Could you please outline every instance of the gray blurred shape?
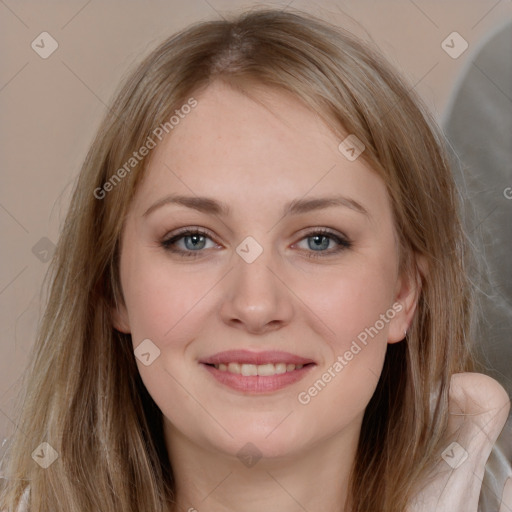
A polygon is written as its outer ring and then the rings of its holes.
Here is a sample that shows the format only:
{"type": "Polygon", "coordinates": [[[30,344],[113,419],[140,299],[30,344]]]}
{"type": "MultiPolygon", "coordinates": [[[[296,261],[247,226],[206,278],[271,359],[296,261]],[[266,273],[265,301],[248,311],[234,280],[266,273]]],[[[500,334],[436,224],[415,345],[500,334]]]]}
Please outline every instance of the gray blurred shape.
{"type": "MultiPolygon", "coordinates": [[[[480,300],[483,315],[478,324],[478,356],[486,368],[486,373],[498,380],[512,396],[512,263],[511,259],[512,239],[512,21],[509,20],[483,44],[464,72],[445,116],[445,132],[458,161],[455,166],[455,178],[464,200],[463,210],[467,231],[483,264],[481,269],[475,271],[473,278],[481,289],[480,300]]],[[[479,503],[479,512],[499,512],[512,510],[500,503],[505,483],[512,475],[512,418],[511,414],[488,460],[479,503]]]]}

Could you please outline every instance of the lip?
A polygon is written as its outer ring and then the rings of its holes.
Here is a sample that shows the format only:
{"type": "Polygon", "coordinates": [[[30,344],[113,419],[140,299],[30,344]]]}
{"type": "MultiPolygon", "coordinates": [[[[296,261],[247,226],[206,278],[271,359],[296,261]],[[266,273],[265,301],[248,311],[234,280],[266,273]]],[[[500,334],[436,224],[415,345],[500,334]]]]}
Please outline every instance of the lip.
{"type": "Polygon", "coordinates": [[[199,362],[218,382],[232,389],[248,394],[262,394],[277,391],[293,384],[305,377],[316,364],[313,360],[301,357],[287,352],[277,351],[254,352],[243,350],[236,350],[217,353],[199,362]],[[266,376],[245,376],[216,369],[213,365],[229,362],[258,365],[269,363],[283,363],[299,365],[305,365],[301,368],[281,374],[266,376]]]}
{"type": "Polygon", "coordinates": [[[278,363],[297,364],[295,365],[315,363],[316,362],[311,359],[304,358],[287,352],[279,351],[274,351],[254,352],[246,350],[233,350],[217,353],[205,359],[202,359],[198,362],[205,364],[217,364],[234,362],[241,364],[249,364],[260,365],[268,363],[276,364],[278,363]]]}

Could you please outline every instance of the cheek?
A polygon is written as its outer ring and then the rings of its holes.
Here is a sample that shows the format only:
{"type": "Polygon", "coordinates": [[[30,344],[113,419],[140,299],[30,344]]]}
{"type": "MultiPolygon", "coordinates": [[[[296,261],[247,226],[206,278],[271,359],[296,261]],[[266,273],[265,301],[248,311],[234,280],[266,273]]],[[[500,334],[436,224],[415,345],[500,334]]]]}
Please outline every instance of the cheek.
{"type": "Polygon", "coordinates": [[[389,320],[394,316],[392,307],[396,282],[395,269],[392,258],[373,257],[364,259],[360,262],[352,263],[332,273],[321,276],[311,282],[304,283],[307,287],[303,292],[308,304],[311,308],[325,324],[329,333],[328,338],[331,342],[332,347],[338,353],[347,349],[351,342],[377,323],[378,334],[376,338],[386,341],[386,336],[389,326],[389,320]],[[386,315],[383,322],[381,315],[386,315]]]}
{"type": "Polygon", "coordinates": [[[343,428],[355,418],[361,417],[377,386],[386,354],[388,323],[394,312],[385,294],[375,293],[375,288],[372,293],[363,293],[359,295],[340,293],[337,297],[337,303],[341,308],[332,309],[329,321],[335,333],[334,340],[330,345],[330,356],[312,378],[305,381],[297,397],[298,402],[304,409],[303,413],[305,417],[310,417],[333,433],[343,428]]]}
{"type": "Polygon", "coordinates": [[[329,329],[329,341],[330,355],[314,378],[305,383],[297,401],[304,406],[307,414],[312,414],[320,421],[332,424],[333,415],[342,423],[347,419],[361,414],[373,395],[381,373],[387,347],[387,338],[390,322],[396,315],[393,305],[395,278],[394,259],[376,257],[372,259],[365,259],[364,264],[350,265],[350,271],[337,273],[335,284],[327,279],[323,280],[310,297],[312,307],[329,329]]]}
{"type": "Polygon", "coordinates": [[[190,418],[203,417],[204,412],[192,398],[190,392],[195,395],[198,382],[193,380],[189,367],[184,364],[187,348],[198,337],[202,322],[198,321],[198,317],[203,314],[205,303],[201,300],[214,283],[209,284],[210,276],[203,273],[192,273],[175,264],[170,264],[157,258],[133,254],[128,257],[122,270],[122,278],[127,285],[125,293],[134,350],[144,339],[150,339],[160,351],[159,355],[147,366],[136,358],[136,363],[143,383],[155,402],[172,424],[184,430],[190,429],[190,418]]]}
{"type": "Polygon", "coordinates": [[[175,264],[171,265],[162,258],[155,258],[151,261],[147,258],[136,256],[126,264],[123,275],[126,286],[126,301],[134,345],[146,338],[150,338],[159,346],[164,348],[171,343],[176,344],[176,338],[173,334],[180,333],[179,337],[186,339],[188,330],[192,329],[188,337],[192,336],[194,327],[198,327],[194,317],[200,309],[198,306],[202,298],[213,283],[209,285],[209,278],[203,274],[192,273],[175,264]]]}

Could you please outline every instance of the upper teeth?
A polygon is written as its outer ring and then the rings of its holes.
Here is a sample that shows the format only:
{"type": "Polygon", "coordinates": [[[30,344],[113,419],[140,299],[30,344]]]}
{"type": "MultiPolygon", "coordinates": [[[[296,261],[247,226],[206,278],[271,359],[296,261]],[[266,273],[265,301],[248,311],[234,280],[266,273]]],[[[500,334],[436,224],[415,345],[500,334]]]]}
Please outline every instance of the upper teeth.
{"type": "Polygon", "coordinates": [[[269,376],[293,371],[297,369],[300,369],[304,366],[301,364],[299,365],[283,363],[274,364],[270,363],[261,365],[233,363],[226,364],[223,363],[219,364],[214,364],[215,368],[221,371],[228,371],[231,373],[240,374],[244,376],[269,376]]]}

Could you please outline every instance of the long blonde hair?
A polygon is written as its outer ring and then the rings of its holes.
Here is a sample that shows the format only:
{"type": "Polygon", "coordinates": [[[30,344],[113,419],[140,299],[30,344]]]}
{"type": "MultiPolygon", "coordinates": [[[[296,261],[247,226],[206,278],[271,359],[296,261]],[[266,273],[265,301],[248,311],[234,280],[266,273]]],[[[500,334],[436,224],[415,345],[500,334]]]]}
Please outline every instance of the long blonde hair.
{"type": "Polygon", "coordinates": [[[171,510],[175,498],[174,481],[164,442],[161,413],[143,385],[136,366],[130,336],[117,331],[112,327],[111,308],[123,301],[118,272],[119,242],[127,209],[149,160],[145,157],[102,197],[97,192],[174,112],[215,79],[233,85],[258,83],[288,91],[319,114],[341,139],[351,132],[366,145],[363,157],[386,183],[399,239],[401,269],[422,284],[418,307],[405,341],[389,345],[382,375],[365,413],[350,488],[352,512],[403,512],[417,484],[437,459],[446,425],[449,382],[452,374],[473,369],[470,342],[472,291],[467,275],[467,246],[459,219],[457,197],[442,136],[423,103],[371,45],[326,22],[304,13],[255,9],[230,20],[203,22],[170,37],[147,57],[127,79],[108,110],[82,168],[48,276],[50,285],[47,305],[27,373],[18,428],[8,447],[0,508],[13,507],[26,487],[30,485],[30,511],[79,512],[102,510],[148,512],[171,510]],[[59,456],[46,470],[35,463],[30,454],[45,441],[59,456]],[[438,398],[431,402],[431,392],[438,389],[438,398]],[[418,265],[419,254],[427,265],[418,265]]]}

